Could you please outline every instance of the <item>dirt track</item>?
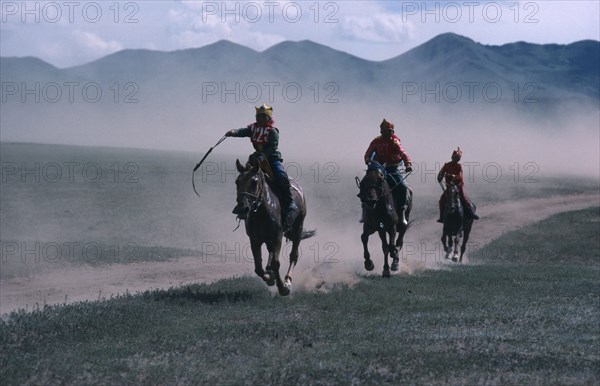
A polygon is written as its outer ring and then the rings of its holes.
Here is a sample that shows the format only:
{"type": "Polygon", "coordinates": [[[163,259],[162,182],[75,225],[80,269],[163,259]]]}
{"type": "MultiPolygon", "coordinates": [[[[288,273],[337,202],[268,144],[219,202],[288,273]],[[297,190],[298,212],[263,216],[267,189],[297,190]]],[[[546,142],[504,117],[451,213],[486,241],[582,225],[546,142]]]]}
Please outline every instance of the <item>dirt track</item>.
{"type": "MultiPolygon", "coordinates": [[[[253,264],[247,261],[221,263],[218,259],[203,261],[201,257],[185,257],[165,262],[118,264],[101,268],[67,268],[33,276],[3,280],[0,284],[0,315],[18,308],[32,309],[39,305],[99,299],[127,292],[131,293],[156,288],[164,288],[197,282],[209,282],[228,277],[253,273],[253,264]]],[[[542,220],[555,213],[576,210],[600,205],[600,195],[563,196],[494,204],[477,208],[481,218],[474,226],[470,243],[471,247],[479,248],[506,232],[542,220]]],[[[433,220],[415,222],[406,239],[407,246],[403,258],[400,274],[410,274],[426,268],[440,267],[440,263],[433,256],[440,234],[440,225],[433,220]]],[[[346,264],[309,266],[305,263],[298,266],[294,280],[295,290],[309,290],[323,287],[324,283],[344,282],[351,284],[359,279],[358,273],[365,274],[361,271],[362,261],[354,258],[346,264]]],[[[376,263],[376,274],[378,269],[379,259],[376,263]]]]}

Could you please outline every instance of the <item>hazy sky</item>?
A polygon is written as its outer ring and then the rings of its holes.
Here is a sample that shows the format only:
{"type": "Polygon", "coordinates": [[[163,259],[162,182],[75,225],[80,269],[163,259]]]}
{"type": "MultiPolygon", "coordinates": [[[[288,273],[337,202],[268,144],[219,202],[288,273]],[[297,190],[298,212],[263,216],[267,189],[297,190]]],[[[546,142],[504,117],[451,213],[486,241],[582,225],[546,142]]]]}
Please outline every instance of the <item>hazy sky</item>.
{"type": "Polygon", "coordinates": [[[36,56],[61,68],[85,63],[126,48],[141,48],[168,51],[203,46],[224,38],[260,51],[282,41],[308,39],[366,59],[381,60],[397,56],[443,32],[455,32],[484,44],[502,44],[521,40],[537,43],[569,43],[584,39],[599,40],[600,1],[458,1],[454,2],[412,1],[142,1],[21,1],[1,1],[1,21],[0,54],[4,56],[36,56]]]}

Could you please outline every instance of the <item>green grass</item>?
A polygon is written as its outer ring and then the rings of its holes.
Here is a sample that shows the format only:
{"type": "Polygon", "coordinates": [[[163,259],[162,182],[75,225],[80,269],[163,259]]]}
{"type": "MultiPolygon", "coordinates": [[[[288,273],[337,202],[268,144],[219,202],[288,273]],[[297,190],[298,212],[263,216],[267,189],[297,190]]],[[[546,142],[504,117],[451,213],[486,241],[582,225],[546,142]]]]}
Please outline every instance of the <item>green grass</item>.
{"type": "Polygon", "coordinates": [[[90,266],[94,267],[107,266],[114,264],[124,264],[144,262],[166,262],[171,259],[189,256],[203,256],[200,250],[177,248],[139,245],[135,243],[113,244],[98,242],[76,241],[71,243],[9,240],[3,242],[3,253],[0,272],[0,280],[40,274],[54,270],[62,270],[75,267],[90,266]]]}
{"type": "Polygon", "coordinates": [[[369,275],[351,289],[340,285],[328,293],[294,293],[288,297],[272,296],[260,279],[246,277],[223,280],[208,286],[200,284],[119,297],[110,300],[47,307],[33,313],[14,313],[1,326],[0,376],[4,384],[90,383],[99,384],[507,384],[598,384],[600,380],[600,275],[598,233],[599,208],[559,215],[498,239],[493,244],[506,251],[503,259],[490,264],[455,266],[451,270],[428,271],[416,276],[396,276],[388,280],[369,275]],[[525,260],[520,256],[509,256],[510,246],[542,241],[547,250],[542,259],[525,260]],[[567,260],[561,257],[566,240],[573,240],[567,260]]]}
{"type": "Polygon", "coordinates": [[[498,264],[514,263],[527,264],[591,265],[597,267],[600,263],[600,208],[596,208],[578,211],[561,213],[553,216],[537,224],[514,231],[508,233],[495,240],[470,256],[471,261],[498,264]]]}

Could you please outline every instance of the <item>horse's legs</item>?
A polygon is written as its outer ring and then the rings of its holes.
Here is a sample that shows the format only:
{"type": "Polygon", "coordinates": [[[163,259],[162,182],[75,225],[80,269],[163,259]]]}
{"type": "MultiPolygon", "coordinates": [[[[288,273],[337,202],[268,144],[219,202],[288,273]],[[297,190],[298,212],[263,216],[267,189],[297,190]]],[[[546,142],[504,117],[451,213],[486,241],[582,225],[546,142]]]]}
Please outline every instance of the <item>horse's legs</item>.
{"type": "Polygon", "coordinates": [[[268,252],[268,258],[266,268],[265,268],[267,272],[272,271],[273,271],[272,265],[273,261],[273,247],[271,243],[267,242],[266,245],[268,252]]]}
{"type": "Polygon", "coordinates": [[[255,273],[265,281],[269,286],[274,286],[275,282],[274,278],[267,274],[263,268],[262,263],[262,252],[261,247],[262,243],[256,242],[251,240],[251,248],[254,260],[255,266],[255,273]]]}
{"type": "Polygon", "coordinates": [[[458,261],[459,252],[460,244],[460,240],[462,236],[462,232],[458,232],[453,238],[454,238],[454,248],[452,260],[453,261],[455,262],[458,261]]]}
{"type": "Polygon", "coordinates": [[[446,258],[450,259],[451,258],[450,256],[452,253],[454,245],[454,236],[450,234],[448,235],[447,236],[448,248],[446,254],[446,258]]]}
{"type": "Polygon", "coordinates": [[[374,269],[374,265],[371,259],[370,258],[370,254],[368,250],[368,241],[370,233],[369,232],[366,225],[363,225],[363,232],[361,235],[361,240],[363,245],[364,259],[364,266],[367,271],[371,271],[374,269]]]}
{"type": "Polygon", "coordinates": [[[448,259],[451,252],[452,241],[451,236],[449,238],[449,235],[444,231],[441,239],[443,247],[445,254],[445,258],[448,259]]]}
{"type": "Polygon", "coordinates": [[[466,248],[466,245],[469,239],[471,227],[472,223],[473,220],[470,220],[471,222],[470,224],[465,224],[463,235],[463,239],[461,247],[461,252],[459,262],[463,263],[462,262],[463,256],[465,252],[466,248]]]}
{"type": "Polygon", "coordinates": [[[407,228],[408,227],[399,222],[397,226],[397,238],[395,244],[395,249],[394,254],[392,254],[393,261],[391,267],[392,271],[397,271],[399,268],[399,251],[401,251],[403,246],[403,238],[406,232],[407,228]]]}
{"type": "Polygon", "coordinates": [[[295,237],[292,241],[292,249],[290,255],[290,264],[287,273],[285,277],[285,281],[284,285],[291,291],[292,283],[292,272],[298,261],[298,257],[299,255],[298,250],[301,237],[295,237]]]}
{"type": "Polygon", "coordinates": [[[399,251],[394,242],[397,233],[396,230],[396,226],[392,226],[390,231],[389,232],[389,242],[387,245],[389,254],[392,259],[392,269],[393,271],[397,271],[399,267],[399,255],[398,251],[399,251]]]}
{"type": "MultiPolygon", "coordinates": [[[[396,246],[400,252],[403,246],[403,239],[408,229],[408,225],[404,225],[400,220],[396,226],[397,234],[396,246]]],[[[408,196],[409,198],[407,203],[407,207],[405,211],[405,217],[408,223],[412,209],[412,198],[413,196],[412,191],[409,186],[408,191],[408,196]]]]}
{"type": "Polygon", "coordinates": [[[279,271],[280,267],[280,262],[279,258],[281,249],[281,240],[275,240],[270,246],[269,250],[270,254],[270,263],[269,265],[271,270],[270,272],[274,275],[275,279],[278,289],[280,295],[285,296],[289,294],[290,292],[289,288],[285,286],[279,271]]]}
{"type": "Polygon", "coordinates": [[[398,249],[401,250],[403,246],[403,238],[406,232],[407,228],[407,227],[400,223],[398,223],[397,227],[397,231],[396,240],[395,244],[398,249]]]}
{"type": "Polygon", "coordinates": [[[289,236],[292,242],[292,249],[289,256],[290,260],[290,264],[287,273],[286,273],[284,285],[291,291],[292,285],[292,273],[294,269],[297,264],[299,256],[299,245],[302,238],[304,218],[304,214],[300,214],[296,219],[294,226],[290,232],[289,236]]]}
{"type": "Polygon", "coordinates": [[[392,236],[392,232],[385,232],[387,231],[379,229],[378,234],[379,234],[382,244],[382,248],[384,256],[384,267],[382,275],[384,277],[390,277],[390,270],[388,258],[393,239],[392,240],[388,245],[387,238],[388,233],[392,236]]]}

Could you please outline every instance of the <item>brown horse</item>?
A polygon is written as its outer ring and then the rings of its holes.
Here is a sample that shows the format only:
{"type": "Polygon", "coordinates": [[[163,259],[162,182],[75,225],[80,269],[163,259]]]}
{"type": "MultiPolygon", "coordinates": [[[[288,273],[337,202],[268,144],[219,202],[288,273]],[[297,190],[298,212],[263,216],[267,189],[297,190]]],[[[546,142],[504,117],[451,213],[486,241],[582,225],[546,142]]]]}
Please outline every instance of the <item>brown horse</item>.
{"type": "Polygon", "coordinates": [[[443,232],[441,240],[445,253],[445,258],[449,260],[452,253],[452,261],[457,262],[462,262],[463,257],[470,234],[474,219],[470,216],[466,215],[460,197],[459,188],[454,184],[449,184],[445,190],[445,205],[443,213],[443,232]],[[459,258],[458,249],[461,237],[463,239],[460,248],[460,256],[459,258]]]}
{"type": "Polygon", "coordinates": [[[406,224],[399,220],[396,204],[392,192],[393,187],[390,187],[385,178],[385,170],[382,165],[373,161],[369,166],[365,176],[360,183],[361,193],[365,208],[363,230],[361,237],[364,254],[364,265],[366,270],[371,271],[375,268],[368,249],[368,240],[370,235],[377,231],[381,240],[384,259],[383,277],[390,277],[390,268],[388,260],[388,256],[392,257],[391,271],[399,270],[399,258],[398,254],[403,245],[403,238],[409,226],[408,222],[412,205],[412,192],[409,187],[409,198],[405,212],[406,224]]]}
{"type": "Polygon", "coordinates": [[[306,204],[302,189],[296,181],[290,181],[293,188],[293,197],[299,209],[296,219],[285,236],[292,241],[292,249],[290,255],[290,266],[283,281],[279,272],[280,264],[279,258],[284,234],[282,224],[282,211],[280,201],[269,182],[270,178],[261,168],[261,160],[252,154],[244,167],[237,159],[236,164],[239,174],[236,180],[238,211],[238,218],[244,220],[246,232],[249,238],[255,265],[255,273],[260,277],[270,286],[277,284],[279,294],[285,296],[290,293],[292,284],[292,272],[298,260],[299,241],[314,235],[316,231],[303,231],[303,224],[306,213],[306,204]],[[269,253],[267,264],[264,270],[262,263],[262,244],[265,244],[269,253]]]}

